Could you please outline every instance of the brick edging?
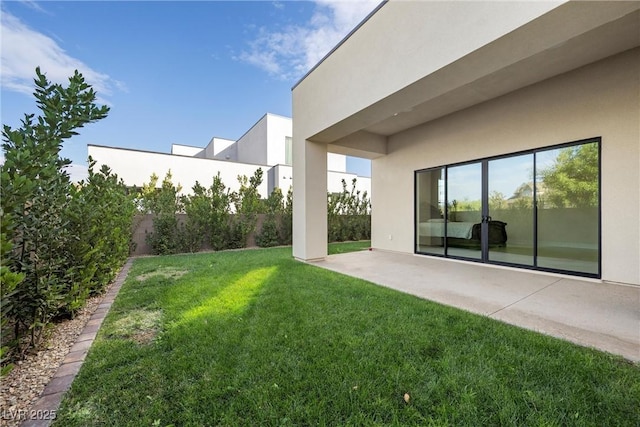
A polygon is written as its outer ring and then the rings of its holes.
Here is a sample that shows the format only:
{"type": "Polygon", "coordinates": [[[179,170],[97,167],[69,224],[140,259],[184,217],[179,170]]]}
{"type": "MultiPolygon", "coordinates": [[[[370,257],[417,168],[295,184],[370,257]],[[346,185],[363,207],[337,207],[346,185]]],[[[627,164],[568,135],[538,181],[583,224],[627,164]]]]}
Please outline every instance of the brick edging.
{"type": "Polygon", "coordinates": [[[51,425],[65,393],[70,387],[84,361],[89,349],[96,337],[101,325],[110,309],[126,278],[134,258],[129,258],[121,269],[116,278],[91,316],[78,337],[54,375],[44,389],[37,401],[28,411],[27,416],[33,417],[22,422],[21,427],[47,427],[51,425]]]}

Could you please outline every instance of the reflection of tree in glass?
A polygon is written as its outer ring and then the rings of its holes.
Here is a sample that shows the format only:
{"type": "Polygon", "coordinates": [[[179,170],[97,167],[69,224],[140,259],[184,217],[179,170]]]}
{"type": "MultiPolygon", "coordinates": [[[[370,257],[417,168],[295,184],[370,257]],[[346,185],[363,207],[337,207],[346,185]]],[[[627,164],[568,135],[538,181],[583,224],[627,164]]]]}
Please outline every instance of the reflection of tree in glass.
{"type": "Polygon", "coordinates": [[[466,196],[462,201],[458,202],[458,210],[461,211],[469,211],[473,212],[480,211],[481,209],[482,204],[481,200],[469,200],[466,196]]]}
{"type": "Polygon", "coordinates": [[[516,198],[510,199],[509,208],[513,210],[521,209],[528,210],[532,208],[533,204],[532,198],[530,197],[520,197],[516,198]]]}
{"type": "Polygon", "coordinates": [[[494,210],[505,209],[507,206],[506,196],[502,193],[494,190],[490,193],[489,198],[489,208],[492,212],[494,210]]]}
{"type": "Polygon", "coordinates": [[[559,151],[553,165],[541,170],[539,174],[545,187],[545,200],[550,207],[585,207],[598,206],[598,147],[596,143],[582,145],[565,148],[559,151]]]}

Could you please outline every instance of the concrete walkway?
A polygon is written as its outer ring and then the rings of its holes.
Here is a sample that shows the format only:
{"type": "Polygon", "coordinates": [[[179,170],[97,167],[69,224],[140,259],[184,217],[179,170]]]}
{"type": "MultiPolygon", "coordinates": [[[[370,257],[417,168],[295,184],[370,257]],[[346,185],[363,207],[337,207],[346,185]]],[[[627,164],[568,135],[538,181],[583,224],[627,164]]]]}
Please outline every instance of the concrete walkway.
{"type": "Polygon", "coordinates": [[[586,279],[442,259],[374,250],[332,255],[325,260],[312,264],[318,266],[447,305],[456,307],[492,318],[622,356],[640,363],[640,287],[616,284],[586,279]]]}

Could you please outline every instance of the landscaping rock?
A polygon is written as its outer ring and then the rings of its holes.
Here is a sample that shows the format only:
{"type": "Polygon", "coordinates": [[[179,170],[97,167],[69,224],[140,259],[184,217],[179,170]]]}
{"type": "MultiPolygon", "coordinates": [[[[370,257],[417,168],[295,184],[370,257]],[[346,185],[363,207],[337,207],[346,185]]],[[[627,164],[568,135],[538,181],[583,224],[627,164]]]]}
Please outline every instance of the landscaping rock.
{"type": "Polygon", "coordinates": [[[16,427],[26,420],[26,416],[57,370],[83,330],[87,322],[102,300],[102,295],[88,299],[84,308],[73,319],[54,324],[48,332],[46,338],[38,348],[34,349],[27,354],[25,360],[18,361],[11,372],[1,380],[0,389],[0,405],[2,409],[0,420],[0,427],[16,427]]]}

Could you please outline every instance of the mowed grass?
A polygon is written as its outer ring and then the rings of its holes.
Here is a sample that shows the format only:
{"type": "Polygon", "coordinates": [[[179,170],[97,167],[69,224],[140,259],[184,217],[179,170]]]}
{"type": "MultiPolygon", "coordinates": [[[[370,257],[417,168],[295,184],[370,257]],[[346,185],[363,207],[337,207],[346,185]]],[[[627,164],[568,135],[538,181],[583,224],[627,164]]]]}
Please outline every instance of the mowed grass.
{"type": "Polygon", "coordinates": [[[513,425],[640,426],[640,367],[613,356],[420,299],[293,260],[290,248],[265,249],[137,259],[60,411],[55,426],[224,426],[513,425]]]}
{"type": "Polygon", "coordinates": [[[338,254],[370,249],[371,243],[368,239],[367,241],[337,242],[339,243],[329,243],[328,248],[328,255],[338,254]]]}

